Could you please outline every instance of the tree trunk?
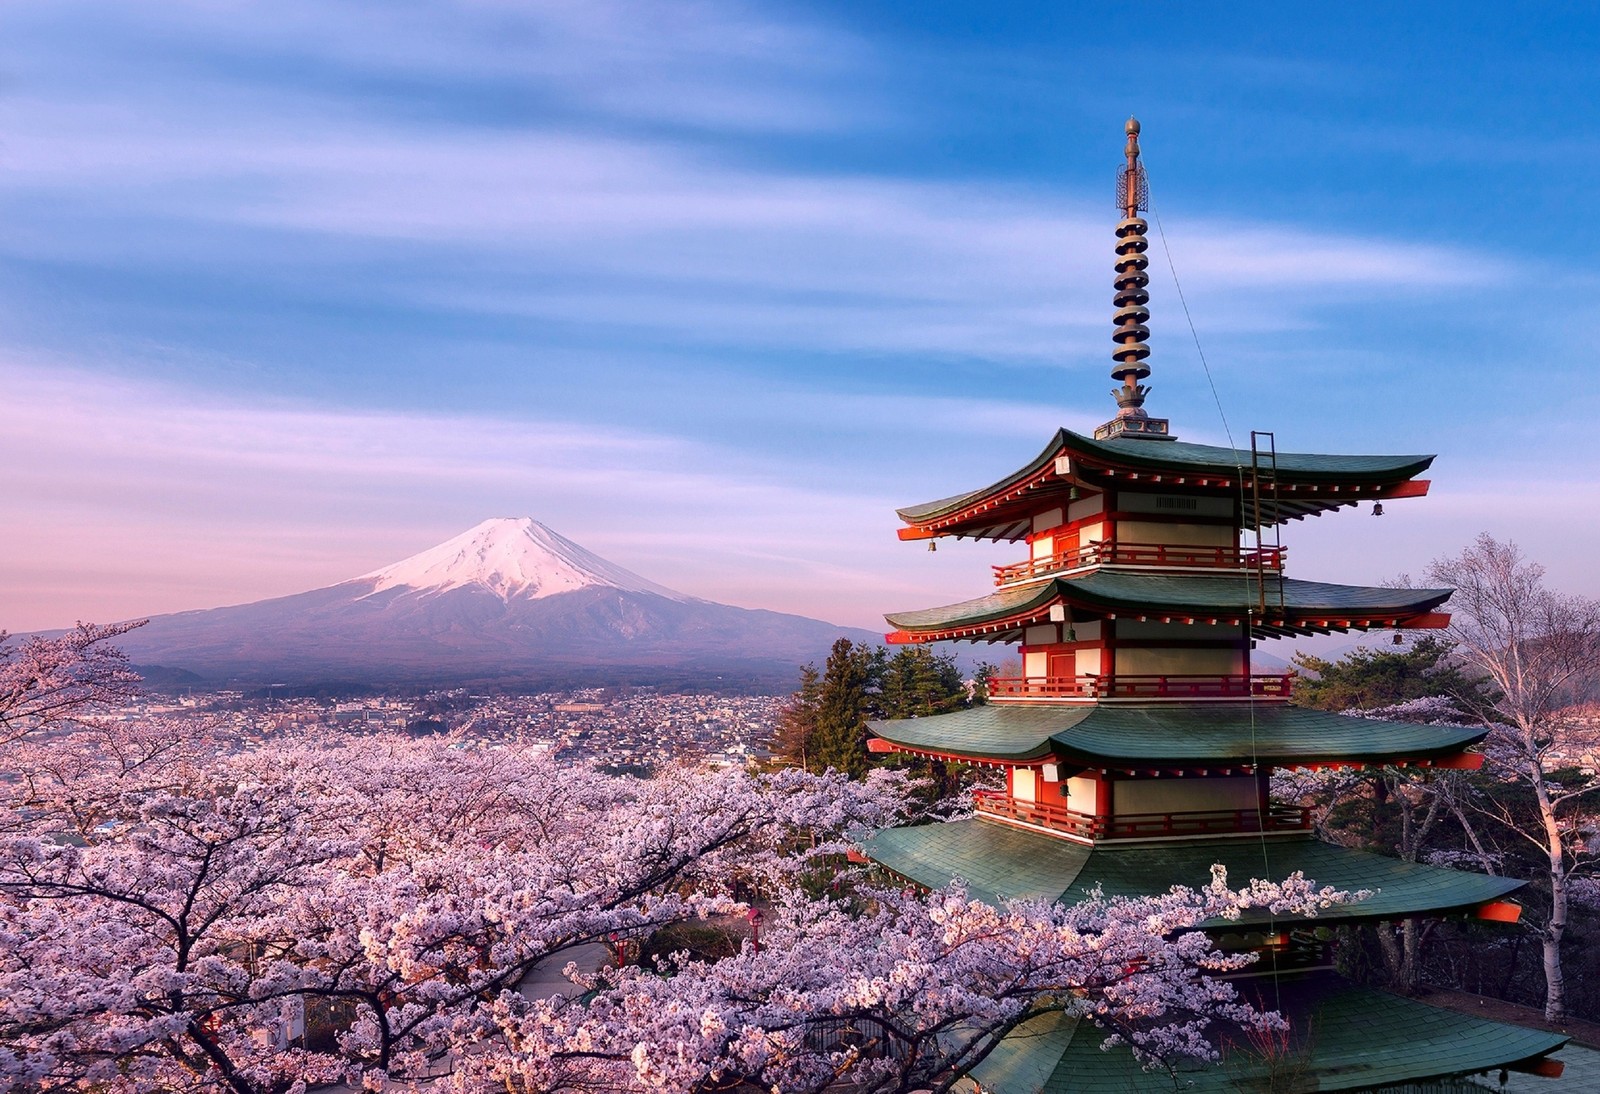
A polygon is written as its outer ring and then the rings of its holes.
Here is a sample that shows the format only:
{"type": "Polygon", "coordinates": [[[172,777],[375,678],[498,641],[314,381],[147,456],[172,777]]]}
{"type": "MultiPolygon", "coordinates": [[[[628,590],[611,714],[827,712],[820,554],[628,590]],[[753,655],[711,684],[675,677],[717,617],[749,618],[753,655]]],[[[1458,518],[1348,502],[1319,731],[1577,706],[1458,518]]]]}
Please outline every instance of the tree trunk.
{"type": "Polygon", "coordinates": [[[1400,994],[1411,996],[1416,993],[1419,979],[1420,953],[1420,933],[1418,920],[1414,917],[1408,917],[1402,923],[1402,962],[1397,988],[1400,994]]]}
{"type": "Polygon", "coordinates": [[[1533,783],[1548,847],[1551,894],[1551,907],[1549,919],[1542,935],[1544,972],[1546,983],[1545,1019],[1554,1024],[1566,1019],[1566,1001],[1561,949],[1566,927],[1568,909],[1567,876],[1563,832],[1543,779],[1533,783]]]}

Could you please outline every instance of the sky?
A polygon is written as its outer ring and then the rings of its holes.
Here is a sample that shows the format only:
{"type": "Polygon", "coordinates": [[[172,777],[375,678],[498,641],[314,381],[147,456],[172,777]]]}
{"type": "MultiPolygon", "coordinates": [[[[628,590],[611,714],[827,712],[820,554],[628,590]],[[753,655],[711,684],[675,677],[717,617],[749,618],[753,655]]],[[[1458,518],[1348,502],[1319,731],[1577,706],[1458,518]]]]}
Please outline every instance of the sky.
{"type": "Polygon", "coordinates": [[[1293,575],[1366,584],[1415,573],[1487,530],[1543,563],[1558,589],[1599,595],[1600,418],[1600,15],[1584,5],[939,3],[533,0],[301,2],[11,0],[0,16],[0,627],[20,631],[239,603],[329,585],[421,551],[491,516],[531,516],[615,562],[691,595],[875,628],[883,613],[978,596],[1016,545],[898,543],[893,509],[990,483],[1034,457],[1059,425],[1086,432],[1110,416],[1111,258],[1124,119],[1139,116],[1152,202],[1152,411],[1185,440],[1220,444],[1272,429],[1281,451],[1438,453],[1430,497],[1289,526],[1293,575]]]}

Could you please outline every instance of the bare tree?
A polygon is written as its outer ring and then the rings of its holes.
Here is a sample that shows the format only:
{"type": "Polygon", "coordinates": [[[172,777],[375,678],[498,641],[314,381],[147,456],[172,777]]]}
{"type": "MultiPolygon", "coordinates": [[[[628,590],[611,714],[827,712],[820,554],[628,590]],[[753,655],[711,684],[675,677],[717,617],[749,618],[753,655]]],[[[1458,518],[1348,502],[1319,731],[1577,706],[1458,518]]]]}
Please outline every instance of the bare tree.
{"type": "Polygon", "coordinates": [[[74,629],[56,637],[29,636],[14,644],[5,632],[0,632],[0,744],[18,739],[32,731],[57,722],[73,720],[135,696],[141,678],[128,667],[126,656],[108,641],[143,625],[144,621],[106,625],[79,623],[74,629]]]}
{"type": "Polygon", "coordinates": [[[1525,787],[1533,799],[1532,814],[1520,813],[1503,800],[1488,800],[1478,805],[1516,836],[1531,843],[1548,868],[1551,904],[1548,918],[1540,931],[1546,986],[1545,1015],[1550,1022],[1563,1020],[1567,1011],[1560,949],[1567,926],[1571,880],[1587,854],[1586,830],[1593,826],[1580,798],[1600,789],[1600,775],[1575,773],[1592,733],[1573,713],[1596,685],[1596,658],[1600,653],[1600,601],[1555,592],[1544,585],[1544,568],[1524,558],[1514,543],[1501,543],[1485,532],[1458,555],[1435,560],[1427,572],[1430,580],[1455,587],[1450,635],[1462,660],[1483,674],[1499,695],[1479,713],[1491,731],[1484,747],[1490,772],[1525,787]]]}

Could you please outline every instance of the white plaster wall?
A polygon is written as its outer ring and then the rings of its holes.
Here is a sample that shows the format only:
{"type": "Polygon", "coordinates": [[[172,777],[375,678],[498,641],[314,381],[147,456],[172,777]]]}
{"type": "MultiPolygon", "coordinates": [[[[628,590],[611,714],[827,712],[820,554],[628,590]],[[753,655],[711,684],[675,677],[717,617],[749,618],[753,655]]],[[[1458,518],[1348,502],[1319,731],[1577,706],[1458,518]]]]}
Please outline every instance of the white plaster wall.
{"type": "Polygon", "coordinates": [[[1255,779],[1250,776],[1208,778],[1164,778],[1118,781],[1115,787],[1114,808],[1116,814],[1158,813],[1240,809],[1255,809],[1258,801],[1255,779]]]}
{"type": "Polygon", "coordinates": [[[1066,781],[1065,788],[1068,808],[1080,812],[1093,814],[1096,810],[1098,783],[1094,779],[1083,776],[1074,776],[1066,781]]]}
{"type": "Polygon", "coordinates": [[[1032,768],[1013,768],[1011,774],[1011,785],[1012,797],[1020,801],[1033,802],[1037,800],[1035,773],[1032,768]]]}
{"type": "Polygon", "coordinates": [[[1067,511],[1068,520],[1076,521],[1097,513],[1103,512],[1105,508],[1105,494],[1097,494],[1070,504],[1067,511]]]}
{"type": "Polygon", "coordinates": [[[1127,520],[1118,523],[1118,541],[1126,543],[1169,544],[1198,545],[1227,547],[1237,545],[1235,530],[1227,526],[1127,520]]]}
{"type": "Polygon", "coordinates": [[[1124,648],[1117,651],[1117,670],[1119,674],[1142,675],[1179,675],[1184,674],[1217,675],[1243,673],[1243,652],[1238,650],[1216,649],[1158,649],[1124,648]]]}

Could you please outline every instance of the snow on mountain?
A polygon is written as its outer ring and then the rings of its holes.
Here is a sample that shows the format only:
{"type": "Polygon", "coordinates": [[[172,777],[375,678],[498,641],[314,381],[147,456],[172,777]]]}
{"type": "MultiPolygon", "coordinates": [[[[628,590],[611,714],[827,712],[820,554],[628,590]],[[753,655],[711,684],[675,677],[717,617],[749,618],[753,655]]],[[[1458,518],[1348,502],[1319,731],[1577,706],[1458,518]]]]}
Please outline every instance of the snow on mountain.
{"type": "Polygon", "coordinates": [[[369,595],[400,587],[422,595],[434,595],[458,588],[481,588],[507,601],[514,599],[537,599],[594,587],[652,594],[683,603],[695,599],[655,583],[603,559],[531,518],[498,518],[487,520],[446,542],[355,580],[375,582],[369,595]]]}
{"type": "Polygon", "coordinates": [[[155,617],[119,642],[136,663],[244,685],[264,682],[462,685],[540,689],[613,683],[730,684],[788,690],[803,663],[821,663],[838,637],[877,642],[878,634],[794,615],[735,607],[682,594],[614,565],[530,518],[487,520],[451,540],[392,565],[332,586],[241,605],[155,617]]]}

